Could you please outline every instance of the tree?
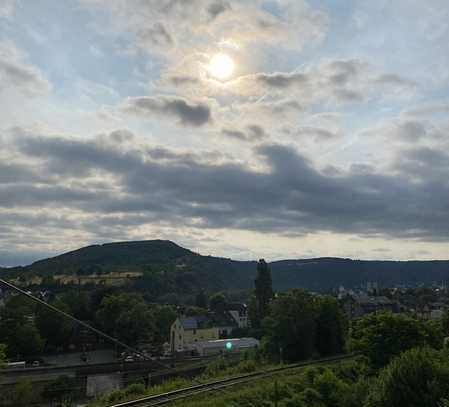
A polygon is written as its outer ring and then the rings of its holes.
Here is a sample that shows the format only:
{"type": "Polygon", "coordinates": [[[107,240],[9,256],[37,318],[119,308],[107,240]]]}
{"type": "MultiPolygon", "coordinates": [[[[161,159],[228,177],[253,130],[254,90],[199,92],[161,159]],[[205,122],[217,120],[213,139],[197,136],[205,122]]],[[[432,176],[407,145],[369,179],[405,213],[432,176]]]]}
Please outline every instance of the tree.
{"type": "Polygon", "coordinates": [[[38,355],[42,352],[43,345],[43,341],[37,329],[32,315],[26,314],[31,311],[26,307],[21,307],[15,308],[17,301],[9,302],[0,310],[0,342],[7,344],[7,355],[12,358],[26,358],[38,355]]]}
{"type": "Polygon", "coordinates": [[[197,307],[206,309],[208,305],[208,299],[206,294],[204,290],[202,289],[201,289],[196,296],[195,300],[195,304],[197,307]]]}
{"type": "Polygon", "coordinates": [[[0,369],[5,366],[7,361],[6,354],[6,345],[2,344],[0,344],[0,369]]]}
{"type": "Polygon", "coordinates": [[[166,305],[162,306],[154,306],[151,310],[154,320],[155,327],[154,340],[154,345],[159,348],[166,342],[170,340],[170,329],[177,316],[176,309],[172,306],[166,305]]]}
{"type": "Polygon", "coordinates": [[[86,292],[81,291],[77,290],[72,290],[65,292],[61,295],[60,300],[63,303],[67,305],[69,313],[73,316],[79,319],[84,320],[89,320],[92,318],[92,314],[89,308],[89,298],[86,292]]]}
{"type": "MultiPolygon", "coordinates": [[[[72,331],[72,323],[66,318],[44,307],[39,307],[37,310],[35,321],[40,334],[45,341],[45,344],[47,348],[68,347],[72,331]]],[[[60,310],[66,312],[70,312],[69,308],[66,304],[59,300],[56,300],[51,304],[60,310]]]]}
{"type": "Polygon", "coordinates": [[[8,398],[12,406],[28,406],[36,401],[36,393],[33,388],[32,383],[24,379],[20,379],[14,387],[11,390],[8,398]]]}
{"type": "Polygon", "coordinates": [[[295,361],[309,358],[314,354],[315,350],[316,320],[316,306],[313,298],[310,294],[303,290],[296,289],[279,295],[271,304],[269,317],[265,318],[263,326],[266,333],[264,342],[269,353],[279,354],[282,351],[284,359],[288,361],[295,361]]]}
{"type": "Polygon", "coordinates": [[[73,378],[63,375],[54,380],[48,384],[44,387],[42,392],[42,396],[45,400],[52,401],[58,401],[61,403],[68,399],[69,401],[76,391],[74,389],[79,385],[76,378],[73,378]]]}
{"type": "Polygon", "coordinates": [[[428,349],[412,349],[405,352],[391,362],[380,374],[377,384],[371,390],[365,407],[437,407],[441,406],[442,399],[449,397],[449,367],[446,357],[436,351],[428,349]]]}
{"type": "Polygon", "coordinates": [[[441,323],[444,335],[447,336],[449,336],[449,310],[447,310],[443,315],[442,320],[441,318],[441,323]]]}
{"type": "Polygon", "coordinates": [[[215,312],[218,313],[222,313],[224,312],[226,308],[227,302],[225,295],[222,293],[216,293],[210,297],[210,309],[215,312]]]}
{"type": "Polygon", "coordinates": [[[135,345],[141,342],[147,342],[152,340],[155,329],[155,325],[153,314],[148,306],[141,297],[128,294],[120,294],[105,297],[102,301],[101,306],[96,315],[96,319],[106,332],[130,345],[135,345]]]}
{"type": "Polygon", "coordinates": [[[364,317],[355,325],[351,340],[351,346],[352,350],[362,352],[370,361],[371,365],[375,368],[379,368],[384,366],[389,362],[391,358],[398,355],[402,352],[415,347],[429,345],[434,346],[440,342],[439,338],[434,337],[438,334],[431,325],[407,315],[386,313],[370,314],[364,317]]]}
{"type": "Polygon", "coordinates": [[[254,316],[254,320],[251,320],[252,326],[256,328],[260,326],[262,321],[268,314],[269,308],[269,304],[273,297],[272,281],[270,269],[264,259],[260,259],[257,265],[257,273],[255,281],[255,289],[256,307],[256,311],[254,316]]]}
{"type": "Polygon", "coordinates": [[[335,299],[331,297],[323,297],[317,300],[317,307],[318,307],[316,323],[316,348],[322,357],[323,356],[334,355],[343,352],[344,348],[346,332],[346,323],[344,315],[335,299]]]}
{"type": "Polygon", "coordinates": [[[8,346],[8,353],[12,356],[27,359],[38,356],[42,353],[44,342],[34,322],[32,321],[27,321],[24,325],[20,325],[15,328],[15,332],[9,337],[8,346]]]}

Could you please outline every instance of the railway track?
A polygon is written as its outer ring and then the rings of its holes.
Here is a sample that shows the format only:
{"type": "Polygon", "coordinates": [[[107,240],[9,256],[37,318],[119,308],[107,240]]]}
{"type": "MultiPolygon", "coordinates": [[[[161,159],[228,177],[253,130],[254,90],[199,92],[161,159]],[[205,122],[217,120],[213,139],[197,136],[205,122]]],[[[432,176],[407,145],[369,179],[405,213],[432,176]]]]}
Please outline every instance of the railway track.
{"type": "Polygon", "coordinates": [[[259,372],[246,374],[196,385],[160,394],[148,396],[133,400],[112,405],[108,407],[132,407],[130,406],[147,407],[161,405],[202,394],[203,393],[222,390],[237,385],[243,384],[268,377],[302,368],[308,366],[327,363],[342,360],[353,358],[355,354],[351,354],[318,359],[311,361],[303,362],[259,372]]]}

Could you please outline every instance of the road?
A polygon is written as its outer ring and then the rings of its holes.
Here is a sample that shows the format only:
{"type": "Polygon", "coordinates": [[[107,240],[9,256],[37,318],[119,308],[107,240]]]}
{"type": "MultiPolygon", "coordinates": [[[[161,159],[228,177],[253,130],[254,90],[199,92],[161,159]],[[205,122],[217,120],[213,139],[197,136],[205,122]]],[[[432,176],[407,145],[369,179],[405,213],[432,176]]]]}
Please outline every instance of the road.
{"type": "Polygon", "coordinates": [[[179,361],[169,360],[156,361],[152,360],[146,361],[105,363],[93,364],[81,364],[68,366],[50,367],[45,366],[33,368],[28,368],[4,369],[0,371],[0,385],[16,384],[19,379],[25,379],[34,382],[45,382],[53,380],[63,375],[74,377],[98,375],[121,373],[122,374],[132,373],[138,371],[143,371],[150,372],[156,376],[168,374],[172,375],[176,373],[177,369],[181,370],[203,366],[210,362],[210,358],[198,358],[179,361]],[[175,363],[176,369],[171,367],[175,363]]]}
{"type": "MultiPolygon", "coordinates": [[[[70,353],[66,353],[55,355],[42,357],[45,363],[54,367],[67,366],[76,366],[84,363],[81,359],[82,352],[72,352],[70,353]]],[[[118,361],[115,357],[113,349],[101,349],[103,350],[98,350],[86,352],[88,359],[88,364],[96,364],[113,363],[118,361]]]]}

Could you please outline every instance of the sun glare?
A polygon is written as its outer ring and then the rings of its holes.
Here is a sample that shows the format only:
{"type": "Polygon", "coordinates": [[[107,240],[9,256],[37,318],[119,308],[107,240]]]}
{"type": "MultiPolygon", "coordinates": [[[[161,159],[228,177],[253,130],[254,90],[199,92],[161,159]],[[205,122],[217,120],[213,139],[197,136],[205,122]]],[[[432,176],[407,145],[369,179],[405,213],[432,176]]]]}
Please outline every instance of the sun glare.
{"type": "Polygon", "coordinates": [[[217,79],[222,80],[229,78],[233,73],[235,68],[235,64],[232,58],[223,53],[219,53],[214,55],[211,59],[207,68],[210,75],[217,79]]]}

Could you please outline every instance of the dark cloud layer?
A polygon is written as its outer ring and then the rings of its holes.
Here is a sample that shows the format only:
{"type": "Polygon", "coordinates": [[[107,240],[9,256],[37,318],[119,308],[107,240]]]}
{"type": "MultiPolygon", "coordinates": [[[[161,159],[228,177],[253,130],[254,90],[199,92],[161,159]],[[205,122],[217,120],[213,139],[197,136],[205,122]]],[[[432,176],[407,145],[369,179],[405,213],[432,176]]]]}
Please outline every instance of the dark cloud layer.
{"type": "Polygon", "coordinates": [[[403,237],[432,240],[449,240],[449,205],[449,185],[447,179],[449,158],[446,153],[428,148],[404,151],[397,161],[394,175],[379,175],[369,167],[359,171],[355,165],[350,172],[320,172],[304,157],[291,147],[279,145],[263,145],[255,149],[256,158],[265,164],[268,170],[256,171],[240,164],[201,161],[199,156],[182,154],[167,149],[125,150],[123,146],[107,147],[98,141],[77,141],[60,138],[27,137],[21,139],[18,148],[31,160],[39,160],[42,176],[59,180],[58,184],[37,187],[30,183],[19,186],[4,184],[0,195],[0,208],[42,206],[72,208],[87,214],[120,215],[123,222],[129,217],[143,223],[164,222],[168,224],[198,227],[227,228],[274,232],[291,235],[322,231],[403,237]],[[90,176],[101,173],[105,175],[101,188],[92,183],[90,176]],[[70,186],[74,179],[78,180],[78,186],[70,186]]]}
{"type": "Polygon", "coordinates": [[[168,116],[177,118],[179,120],[180,124],[192,126],[201,126],[211,121],[211,108],[207,104],[199,102],[193,102],[183,98],[174,96],[164,96],[146,97],[141,97],[129,98],[126,105],[125,110],[129,112],[143,116],[160,115],[168,116]]]}

